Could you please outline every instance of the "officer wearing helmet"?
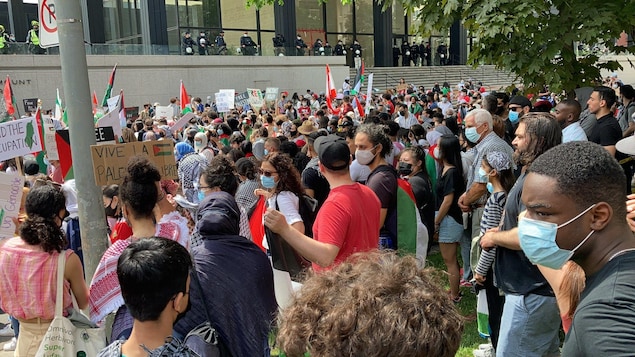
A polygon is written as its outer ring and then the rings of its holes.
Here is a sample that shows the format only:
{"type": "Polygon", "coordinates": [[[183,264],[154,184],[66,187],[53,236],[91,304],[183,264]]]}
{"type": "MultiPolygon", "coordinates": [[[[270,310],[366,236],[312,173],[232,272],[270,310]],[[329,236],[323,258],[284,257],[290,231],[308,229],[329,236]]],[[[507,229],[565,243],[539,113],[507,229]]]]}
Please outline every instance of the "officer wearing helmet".
{"type": "Polygon", "coordinates": [[[31,23],[32,28],[28,31],[26,41],[29,45],[29,49],[32,54],[45,54],[45,48],[40,47],[39,30],[39,22],[34,19],[31,23]]]}

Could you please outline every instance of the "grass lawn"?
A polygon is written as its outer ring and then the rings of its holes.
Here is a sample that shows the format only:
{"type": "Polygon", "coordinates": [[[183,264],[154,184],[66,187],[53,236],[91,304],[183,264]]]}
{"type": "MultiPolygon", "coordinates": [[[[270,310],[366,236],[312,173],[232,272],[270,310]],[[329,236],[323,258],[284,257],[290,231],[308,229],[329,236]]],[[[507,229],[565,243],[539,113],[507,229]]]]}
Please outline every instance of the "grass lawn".
{"type": "MultiPolygon", "coordinates": [[[[460,347],[456,355],[458,357],[472,357],[473,355],[472,351],[478,348],[479,344],[487,343],[487,340],[479,336],[477,328],[476,315],[476,295],[471,292],[469,288],[462,287],[460,288],[464,295],[458,306],[460,313],[466,318],[460,347]]],[[[441,271],[445,271],[445,266],[441,254],[437,252],[429,255],[427,261],[427,266],[436,268],[441,271]]],[[[446,289],[449,289],[447,278],[442,278],[446,289]]]]}

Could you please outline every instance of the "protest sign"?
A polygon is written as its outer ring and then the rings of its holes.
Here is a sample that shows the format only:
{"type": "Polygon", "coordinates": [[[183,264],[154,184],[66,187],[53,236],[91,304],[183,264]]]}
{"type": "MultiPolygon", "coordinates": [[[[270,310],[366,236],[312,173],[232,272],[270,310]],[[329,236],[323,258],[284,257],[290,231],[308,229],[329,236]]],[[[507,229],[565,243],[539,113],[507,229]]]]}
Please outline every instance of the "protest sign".
{"type": "Polygon", "coordinates": [[[96,127],[112,127],[114,132],[116,136],[122,136],[122,130],[121,123],[118,111],[110,111],[97,121],[96,127]]]}
{"type": "Polygon", "coordinates": [[[38,99],[36,98],[29,98],[27,99],[23,99],[23,104],[25,113],[34,113],[37,109],[37,103],[38,99]]]}
{"type": "Polygon", "coordinates": [[[188,124],[191,119],[195,118],[195,115],[191,112],[189,112],[184,115],[177,121],[174,124],[170,129],[171,132],[175,132],[184,126],[188,124]]]}
{"type": "Polygon", "coordinates": [[[44,146],[48,160],[59,160],[59,158],[57,146],[55,136],[56,131],[53,123],[53,119],[49,117],[45,117],[42,119],[43,123],[43,134],[44,146]]]}
{"type": "Polygon", "coordinates": [[[163,118],[170,119],[174,116],[174,111],[172,107],[166,106],[157,106],[155,109],[155,117],[158,118],[163,118]]]}
{"type": "Polygon", "coordinates": [[[274,107],[277,99],[278,98],[279,88],[271,87],[267,87],[266,90],[264,98],[267,107],[272,108],[274,107]]]}
{"type": "Polygon", "coordinates": [[[162,140],[110,145],[95,145],[91,146],[91,153],[96,184],[100,186],[111,184],[120,184],[127,173],[127,168],[130,158],[136,155],[141,155],[145,156],[158,167],[162,179],[177,179],[177,168],[174,153],[174,143],[170,140],[162,140]]]}
{"type": "Polygon", "coordinates": [[[264,99],[262,93],[260,89],[249,89],[248,87],[247,91],[249,92],[249,103],[253,110],[257,112],[261,111],[260,110],[264,105],[264,99]]]}
{"type": "Polygon", "coordinates": [[[130,120],[135,121],[138,117],[139,119],[139,108],[138,106],[136,107],[125,107],[124,109],[125,115],[127,120],[130,120]]]}
{"type": "Polygon", "coordinates": [[[99,127],[95,129],[96,142],[98,145],[115,144],[115,138],[114,131],[112,127],[99,127]]]}
{"type": "Polygon", "coordinates": [[[108,107],[108,111],[110,112],[115,111],[119,112],[119,103],[120,95],[119,95],[112,97],[107,100],[108,107]]]}
{"type": "Polygon", "coordinates": [[[217,93],[215,93],[215,99],[218,113],[225,113],[230,111],[234,109],[235,89],[222,89],[217,93]]]}
{"type": "Polygon", "coordinates": [[[18,217],[23,192],[24,182],[24,177],[16,174],[11,174],[0,172],[0,238],[5,238],[14,237],[16,228],[13,219],[18,217]]]}
{"type": "Polygon", "coordinates": [[[34,117],[29,117],[0,124],[0,161],[2,161],[36,152],[42,151],[42,145],[38,131],[38,126],[34,117]]]}
{"type": "Polygon", "coordinates": [[[249,104],[249,93],[250,92],[246,91],[241,93],[236,93],[234,102],[237,107],[241,107],[241,108],[248,104],[249,104]]]}

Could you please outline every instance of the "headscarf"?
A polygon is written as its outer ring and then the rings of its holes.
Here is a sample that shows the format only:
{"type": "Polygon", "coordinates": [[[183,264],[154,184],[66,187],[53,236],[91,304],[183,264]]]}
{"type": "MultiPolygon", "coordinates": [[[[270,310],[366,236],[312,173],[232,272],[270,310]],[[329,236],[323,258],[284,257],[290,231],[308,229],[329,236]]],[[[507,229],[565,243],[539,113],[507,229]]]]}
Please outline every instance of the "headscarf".
{"type": "Polygon", "coordinates": [[[186,154],[194,152],[194,148],[189,144],[185,142],[180,142],[175,145],[175,156],[177,161],[180,161],[186,154]]]}
{"type": "Polygon", "coordinates": [[[198,153],[200,153],[203,149],[207,147],[208,143],[208,139],[206,134],[202,132],[198,132],[194,137],[195,143],[195,151],[198,153]],[[199,147],[197,147],[196,142],[197,139],[201,140],[201,146],[199,147]]]}

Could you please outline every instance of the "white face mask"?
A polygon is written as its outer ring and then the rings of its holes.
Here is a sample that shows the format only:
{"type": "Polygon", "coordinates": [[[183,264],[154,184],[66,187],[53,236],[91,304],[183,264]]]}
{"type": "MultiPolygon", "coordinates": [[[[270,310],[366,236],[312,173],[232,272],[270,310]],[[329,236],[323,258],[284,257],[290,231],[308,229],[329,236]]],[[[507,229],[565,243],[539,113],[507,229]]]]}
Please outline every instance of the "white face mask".
{"type": "Polygon", "coordinates": [[[360,164],[363,165],[368,165],[373,162],[374,159],[376,155],[376,154],[371,153],[373,152],[371,151],[377,147],[377,145],[375,146],[369,150],[361,150],[357,149],[355,153],[355,157],[360,164]]]}

